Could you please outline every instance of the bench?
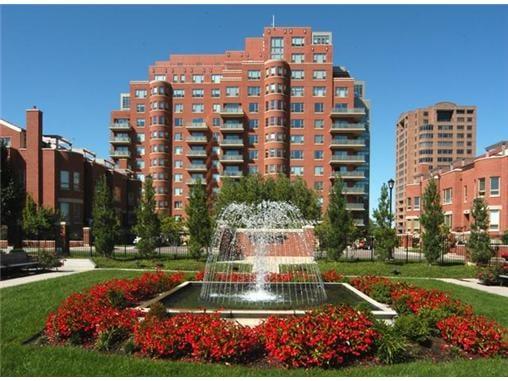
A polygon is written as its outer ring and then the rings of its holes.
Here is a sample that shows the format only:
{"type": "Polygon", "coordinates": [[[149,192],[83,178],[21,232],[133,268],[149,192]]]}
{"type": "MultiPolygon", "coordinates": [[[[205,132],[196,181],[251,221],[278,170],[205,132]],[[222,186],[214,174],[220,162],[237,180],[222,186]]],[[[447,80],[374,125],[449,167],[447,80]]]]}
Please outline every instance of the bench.
{"type": "Polygon", "coordinates": [[[26,252],[22,251],[15,251],[8,253],[0,253],[0,269],[2,270],[13,269],[17,269],[31,267],[39,267],[39,262],[33,258],[29,256],[26,252]]]}
{"type": "Polygon", "coordinates": [[[503,286],[504,282],[508,280],[508,275],[500,275],[498,276],[500,281],[501,286],[503,286]]]}

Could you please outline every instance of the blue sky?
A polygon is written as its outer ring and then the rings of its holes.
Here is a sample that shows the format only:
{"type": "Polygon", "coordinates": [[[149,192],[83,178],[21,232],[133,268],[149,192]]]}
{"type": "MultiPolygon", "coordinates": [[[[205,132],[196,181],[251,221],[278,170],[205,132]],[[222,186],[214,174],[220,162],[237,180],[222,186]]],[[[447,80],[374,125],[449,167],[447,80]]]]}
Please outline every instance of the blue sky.
{"type": "Polygon", "coordinates": [[[23,126],[25,122],[24,110],[36,104],[45,114],[45,132],[64,135],[72,140],[75,146],[88,148],[106,158],[108,150],[108,123],[110,111],[118,107],[119,93],[128,90],[128,80],[146,80],[149,65],[155,61],[166,59],[172,53],[216,53],[243,48],[244,37],[261,35],[263,28],[271,23],[272,14],[276,15],[276,24],[282,26],[310,26],[317,30],[333,32],[335,64],[347,67],[355,77],[366,81],[367,96],[371,101],[371,206],[376,205],[381,184],[394,175],[394,124],[400,112],[446,100],[478,106],[478,154],[486,146],[508,137],[508,6],[493,6],[346,6],[342,5],[328,6],[202,6],[92,6],[33,6],[1,6],[1,80],[0,117],[23,126]]]}

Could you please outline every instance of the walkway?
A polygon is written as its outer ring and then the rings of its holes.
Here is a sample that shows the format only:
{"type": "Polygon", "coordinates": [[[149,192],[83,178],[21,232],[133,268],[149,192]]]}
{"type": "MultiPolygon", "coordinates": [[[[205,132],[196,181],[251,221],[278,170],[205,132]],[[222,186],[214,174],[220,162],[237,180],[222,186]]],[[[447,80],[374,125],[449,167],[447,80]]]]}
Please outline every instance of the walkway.
{"type": "Polygon", "coordinates": [[[91,260],[87,259],[64,259],[64,265],[56,271],[16,278],[5,280],[0,281],[0,289],[44,280],[70,275],[78,273],[92,270],[95,268],[95,264],[91,260]]]}
{"type": "Polygon", "coordinates": [[[492,294],[508,297],[508,287],[498,286],[487,286],[480,284],[478,279],[473,278],[460,280],[459,279],[441,278],[437,278],[437,280],[462,286],[486,292],[492,294]]]}

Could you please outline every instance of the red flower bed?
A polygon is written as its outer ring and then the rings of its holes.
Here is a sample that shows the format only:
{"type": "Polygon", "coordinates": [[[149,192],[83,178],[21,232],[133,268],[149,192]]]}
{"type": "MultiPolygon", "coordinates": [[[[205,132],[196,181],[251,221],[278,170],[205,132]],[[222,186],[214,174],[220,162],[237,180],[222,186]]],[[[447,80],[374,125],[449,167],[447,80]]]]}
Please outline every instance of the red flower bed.
{"type": "Polygon", "coordinates": [[[294,281],[293,275],[290,273],[268,273],[265,277],[266,281],[271,283],[275,283],[288,282],[294,281]]]}
{"type": "Polygon", "coordinates": [[[166,357],[175,358],[188,357],[204,361],[219,362],[247,362],[260,353],[260,344],[254,330],[248,327],[243,327],[233,322],[222,319],[216,315],[210,314],[180,314],[165,320],[150,319],[138,325],[135,330],[134,341],[140,347],[143,354],[159,357],[166,357]]]}
{"type": "Polygon", "coordinates": [[[391,296],[393,303],[398,306],[398,310],[407,308],[410,311],[417,314],[423,309],[428,309],[433,310],[440,309],[444,309],[450,312],[457,313],[464,315],[468,315],[472,314],[472,308],[455,299],[451,298],[447,293],[437,290],[428,290],[416,287],[410,287],[408,288],[399,288],[392,291],[391,296]]]}
{"type": "Polygon", "coordinates": [[[469,353],[478,354],[483,356],[500,355],[508,355],[508,331],[497,323],[482,316],[451,316],[438,322],[437,327],[440,331],[443,338],[450,343],[459,347],[469,353]]]}
{"type": "Polygon", "coordinates": [[[342,281],[344,277],[343,275],[336,272],[336,270],[329,270],[322,273],[322,277],[323,281],[328,282],[340,282],[342,281]]]}
{"type": "Polygon", "coordinates": [[[137,319],[141,314],[139,311],[127,308],[137,302],[154,296],[158,293],[170,289],[182,281],[183,277],[179,272],[171,275],[160,272],[146,273],[139,277],[131,280],[123,279],[116,279],[96,285],[86,292],[72,294],[60,305],[56,311],[48,316],[45,326],[45,333],[50,343],[62,343],[67,341],[87,345],[93,343],[100,333],[116,328],[122,329],[128,332],[132,331],[137,319]]]}
{"type": "Polygon", "coordinates": [[[380,285],[384,285],[389,287],[393,287],[396,283],[391,281],[387,278],[378,276],[364,276],[360,277],[357,277],[350,280],[350,284],[365,294],[369,295],[373,288],[374,287],[380,285]]]}
{"type": "Polygon", "coordinates": [[[194,278],[195,281],[203,281],[204,277],[204,271],[199,271],[195,273],[194,278]]]}
{"type": "Polygon", "coordinates": [[[373,350],[374,340],[379,334],[372,328],[373,322],[365,315],[349,307],[326,306],[322,309],[300,316],[285,318],[271,316],[257,329],[260,333],[269,359],[288,367],[307,367],[316,366],[327,367],[345,364],[366,356],[373,350]]]}

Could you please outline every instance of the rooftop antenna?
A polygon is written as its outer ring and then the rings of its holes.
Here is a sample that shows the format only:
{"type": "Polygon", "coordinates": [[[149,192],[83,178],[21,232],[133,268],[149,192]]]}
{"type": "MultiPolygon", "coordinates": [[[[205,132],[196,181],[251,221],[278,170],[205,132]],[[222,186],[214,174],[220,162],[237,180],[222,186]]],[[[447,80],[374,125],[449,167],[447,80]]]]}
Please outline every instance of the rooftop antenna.
{"type": "Polygon", "coordinates": [[[272,15],[272,28],[275,28],[275,15],[272,15]]]}

